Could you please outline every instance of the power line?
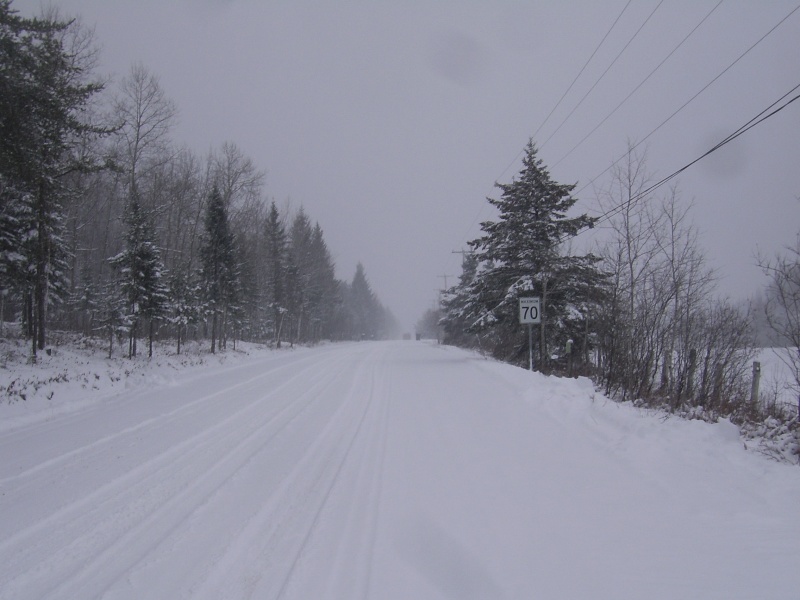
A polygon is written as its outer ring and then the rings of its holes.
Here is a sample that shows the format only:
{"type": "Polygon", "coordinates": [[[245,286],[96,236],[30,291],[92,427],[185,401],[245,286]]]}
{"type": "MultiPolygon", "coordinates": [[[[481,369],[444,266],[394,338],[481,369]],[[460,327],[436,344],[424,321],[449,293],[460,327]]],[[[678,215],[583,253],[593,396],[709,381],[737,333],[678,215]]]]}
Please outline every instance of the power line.
{"type": "Polygon", "coordinates": [[[660,1],[629,40],[595,82],[566,117],[562,121],[546,140],[538,147],[541,149],[553,138],[574,113],[582,104],[600,82],[614,65],[642,30],[665,0],[660,1]]]}
{"type": "MultiPolygon", "coordinates": [[[[629,0],[625,5],[594,50],[560,98],[536,130],[532,137],[535,138],[570,91],[608,37],[630,5],[633,0],[629,0]]],[[[521,156],[524,152],[524,148],[519,151],[508,165],[495,180],[495,182],[499,181],[521,156]]],[[[484,206],[482,205],[467,229],[467,234],[475,224],[479,218],[484,206]]]]}
{"type": "MultiPolygon", "coordinates": [[[[615,166],[628,154],[634,150],[648,139],[685,108],[733,67],[779,27],[795,13],[800,9],[800,5],[798,5],[793,9],[777,23],[741,54],[731,63],[675,111],[651,131],[641,140],[631,147],[626,154],[621,156],[604,170],[593,178],[576,192],[576,195],[580,193],[615,166]]],[[[800,95],[793,98],[777,109],[765,116],[761,118],[756,117],[730,135],[711,149],[672,174],[641,192],[630,199],[602,214],[595,223],[599,223],[608,220],[630,203],[653,191],[696,163],[747,131],[785,108],[790,104],[800,99],[800,95]]],[[[632,0],[628,2],[590,58],[581,70],[575,80],[578,78],[588,63],[597,51],[625,11],[632,0]]],[[[700,26],[703,22],[719,6],[719,2],[700,23],[691,31],[689,35],[693,34],[696,28],[700,26]]],[[[501,178],[511,166],[517,160],[524,150],[521,150],[500,176],[501,178]]],[[[470,225],[470,229],[478,219],[483,207],[478,212],[470,225]]],[[[561,242],[571,237],[574,237],[585,231],[585,228],[572,235],[566,237],[561,242]]],[[[671,52],[654,70],[654,72],[673,54],[671,52]]],[[[622,102],[624,103],[644,82],[644,81],[622,102]]],[[[780,101],[780,99],[763,111],[760,115],[780,101]]],[[[556,107],[563,99],[567,92],[565,92],[556,107]]],[[[546,122],[550,115],[549,114],[542,125],[546,122]]],[[[654,73],[651,73],[645,80],[645,81],[654,73]]],[[[782,97],[785,98],[791,91],[782,97]]],[[[613,110],[615,111],[620,107],[619,106],[613,110]]],[[[678,47],[686,40],[684,39],[678,47]]],[[[569,86],[571,88],[575,81],[569,86]]],[[[541,125],[537,131],[541,130],[541,125]]],[[[677,50],[677,46],[673,51],[677,50]]],[[[550,114],[556,109],[554,108],[550,114]]],[[[798,87],[796,86],[792,91],[798,87]]],[[[589,135],[595,131],[593,130],[589,135]]]]}
{"type": "Polygon", "coordinates": [[[612,116],[658,71],[663,65],[697,30],[711,15],[721,5],[724,0],[720,0],[681,41],[667,55],[629,94],[582,139],[554,164],[552,168],[556,167],[568,157],[592,135],[612,116]]]}
{"type": "MultiPolygon", "coordinates": [[[[598,217],[595,224],[607,221],[634,202],[648,195],[680,174],[698,162],[737,138],[756,126],[778,113],[800,98],[800,93],[777,108],[772,109],[790,95],[800,88],[799,83],[790,90],[759,113],[704,153],[666,177],[639,192],[623,202],[613,207],[598,217]]],[[[571,237],[575,237],[587,229],[585,228],[559,241],[560,243],[571,237]]]]}
{"type": "MultiPolygon", "coordinates": [[[[628,0],[627,4],[625,5],[594,50],[565,91],[531,137],[535,138],[571,90],[586,68],[609,36],[633,0],[628,0]]],[[[523,147],[495,181],[499,181],[520,157],[524,151],[523,147]]]]}
{"type": "Polygon", "coordinates": [[[598,51],[608,37],[633,0],[628,0],[627,4],[624,7],[590,56],[556,104],[534,133],[532,137],[535,137],[546,123],[567,95],[598,51]]]}
{"type": "MultiPolygon", "coordinates": [[[[668,117],[642,139],[629,149],[629,152],[634,150],[652,136],[656,132],[679,113],[728,71],[771,34],[800,8],[800,4],[793,9],[774,26],[740,55],[730,64],[668,117]]],[[[600,177],[613,168],[626,155],[623,155],[578,190],[576,195],[591,185],[600,177]]]]}

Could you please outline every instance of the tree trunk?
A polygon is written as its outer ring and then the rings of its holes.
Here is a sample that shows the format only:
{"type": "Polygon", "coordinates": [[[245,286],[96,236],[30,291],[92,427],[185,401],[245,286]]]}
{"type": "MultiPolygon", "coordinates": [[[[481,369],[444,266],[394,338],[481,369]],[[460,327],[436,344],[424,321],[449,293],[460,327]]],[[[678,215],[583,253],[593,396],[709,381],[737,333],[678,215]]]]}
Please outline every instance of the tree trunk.
{"type": "Polygon", "coordinates": [[[37,337],[37,346],[39,350],[44,350],[46,337],[45,332],[47,285],[48,277],[47,272],[48,254],[48,243],[45,220],[47,216],[44,205],[44,186],[40,183],[39,190],[39,196],[37,200],[37,249],[34,294],[35,313],[37,337]]]}
{"type": "Polygon", "coordinates": [[[215,309],[212,314],[211,340],[211,353],[214,354],[216,353],[216,344],[217,322],[217,312],[215,309]]]}
{"type": "Polygon", "coordinates": [[[149,321],[149,340],[148,357],[152,359],[153,351],[153,347],[154,325],[154,319],[151,318],[149,321]]]}
{"type": "Polygon", "coordinates": [[[547,300],[547,280],[544,276],[542,286],[542,295],[540,309],[540,318],[539,331],[540,335],[539,344],[539,370],[542,371],[546,368],[549,362],[547,359],[546,348],[546,322],[547,300]]]}
{"type": "Polygon", "coordinates": [[[222,313],[222,317],[220,326],[219,341],[219,346],[220,350],[227,350],[227,317],[228,313],[227,310],[227,306],[224,306],[222,313]]]}
{"type": "Polygon", "coordinates": [[[715,408],[720,405],[723,383],[723,367],[722,363],[717,363],[714,370],[713,387],[712,389],[711,404],[709,408],[713,407],[715,408]]]}
{"type": "Polygon", "coordinates": [[[33,318],[33,305],[32,292],[28,294],[28,302],[29,322],[31,345],[31,354],[29,358],[29,363],[36,363],[37,359],[37,342],[36,325],[33,318]]]}
{"type": "Polygon", "coordinates": [[[138,326],[138,318],[133,323],[130,330],[129,339],[129,358],[137,357],[137,348],[138,326]]]}

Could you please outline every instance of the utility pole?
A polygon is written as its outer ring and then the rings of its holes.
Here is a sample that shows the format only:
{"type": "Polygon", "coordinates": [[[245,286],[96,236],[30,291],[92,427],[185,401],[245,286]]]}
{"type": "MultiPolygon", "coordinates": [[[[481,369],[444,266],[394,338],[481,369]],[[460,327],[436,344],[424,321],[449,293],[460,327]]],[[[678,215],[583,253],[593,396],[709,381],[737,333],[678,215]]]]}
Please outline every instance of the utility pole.
{"type": "Polygon", "coordinates": [[[456,254],[462,254],[462,260],[464,256],[469,254],[470,255],[475,254],[475,251],[469,250],[460,250],[456,251],[451,251],[451,253],[456,254]]]}

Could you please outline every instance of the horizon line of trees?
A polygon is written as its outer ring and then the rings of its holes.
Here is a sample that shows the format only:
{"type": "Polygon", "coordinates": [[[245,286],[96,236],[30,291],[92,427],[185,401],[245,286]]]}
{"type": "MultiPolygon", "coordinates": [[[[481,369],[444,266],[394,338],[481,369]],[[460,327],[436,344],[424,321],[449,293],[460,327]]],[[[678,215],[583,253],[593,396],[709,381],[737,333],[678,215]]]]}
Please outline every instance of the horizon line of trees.
{"type": "MultiPolygon", "coordinates": [[[[438,315],[444,343],[478,349],[498,359],[528,367],[528,331],[519,324],[518,305],[520,296],[540,296],[542,323],[536,326],[535,365],[541,372],[591,376],[608,395],[694,414],[731,416],[742,421],[770,415],[797,420],[797,408],[751,398],[752,361],[755,355],[755,324],[770,325],[773,340],[788,340],[794,347],[791,354],[795,391],[800,393],[800,358],[796,347],[800,338],[800,248],[763,265],[773,281],[758,306],[739,306],[717,296],[714,271],[707,265],[697,232],[675,186],[662,197],[641,193],[651,185],[644,155],[628,151],[627,160],[614,167],[610,186],[599,191],[600,212],[606,214],[603,236],[597,236],[593,252],[577,253],[571,241],[578,232],[594,227],[598,220],[585,214],[571,216],[574,186],[554,182],[531,139],[525,150],[522,168],[510,184],[497,183],[501,197],[487,199],[496,209],[497,219],[481,223],[482,236],[469,242],[458,283],[444,293],[438,315]]],[[[418,324],[430,332],[435,311],[428,311],[418,324]]]]}
{"type": "Polygon", "coordinates": [[[0,321],[19,321],[31,343],[31,360],[46,347],[50,328],[107,336],[111,353],[115,339],[127,341],[129,357],[137,354],[137,340],[146,336],[151,354],[154,339],[176,339],[178,352],[186,338],[208,338],[212,352],[238,339],[275,343],[307,343],[321,340],[372,339],[397,335],[397,322],[372,291],[361,263],[350,282],[339,280],[320,225],[312,221],[303,208],[279,207],[264,194],[264,173],[231,141],[202,157],[171,139],[178,108],[166,95],[156,76],[137,63],[114,89],[95,74],[98,53],[93,36],[77,19],[65,19],[52,7],[36,18],[22,18],[8,0],[0,1],[0,151],[0,321]]]}

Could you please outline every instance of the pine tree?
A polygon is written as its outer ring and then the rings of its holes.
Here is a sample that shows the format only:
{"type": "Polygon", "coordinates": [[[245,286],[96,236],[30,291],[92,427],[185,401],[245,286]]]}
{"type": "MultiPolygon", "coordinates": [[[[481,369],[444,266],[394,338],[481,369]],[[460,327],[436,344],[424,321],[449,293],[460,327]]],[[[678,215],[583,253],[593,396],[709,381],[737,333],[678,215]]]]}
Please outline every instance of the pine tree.
{"type": "MultiPolygon", "coordinates": [[[[81,58],[67,51],[63,42],[73,22],[54,19],[22,19],[10,6],[10,0],[0,0],[0,105],[0,172],[5,190],[0,190],[0,229],[7,231],[15,221],[26,234],[18,241],[25,264],[16,282],[25,294],[27,329],[32,341],[32,361],[36,356],[36,351],[45,347],[48,305],[57,299],[64,286],[66,249],[62,236],[64,199],[68,191],[64,177],[72,172],[89,168],[88,164],[71,153],[80,136],[102,134],[104,130],[84,121],[90,100],[104,86],[96,82],[89,82],[81,58]]],[[[7,275],[22,262],[12,255],[3,269],[7,275]]],[[[11,238],[0,232],[6,244],[11,238]]]]}
{"type": "Polygon", "coordinates": [[[101,290],[101,294],[102,300],[100,306],[100,326],[108,337],[109,344],[108,351],[108,357],[111,358],[113,354],[114,340],[116,336],[120,337],[130,331],[130,323],[126,316],[127,300],[124,298],[117,282],[111,281],[106,284],[101,290]]]}
{"type": "Polygon", "coordinates": [[[175,326],[177,341],[177,354],[181,354],[181,347],[187,327],[198,320],[199,316],[197,289],[194,284],[191,271],[185,267],[180,267],[171,273],[169,281],[169,322],[175,326]]]}
{"type": "Polygon", "coordinates": [[[323,232],[318,222],[313,230],[310,250],[312,258],[313,271],[309,293],[309,309],[312,328],[312,339],[316,341],[325,337],[332,337],[335,314],[342,301],[339,295],[339,287],[335,278],[335,266],[323,236],[323,232]]]}
{"type": "Polygon", "coordinates": [[[209,197],[205,218],[205,238],[200,251],[202,267],[202,289],[207,311],[211,316],[211,352],[215,354],[218,338],[222,349],[224,347],[225,326],[229,308],[234,307],[237,294],[237,272],[233,236],[229,228],[228,213],[219,190],[215,184],[209,197]]]}
{"type": "Polygon", "coordinates": [[[125,250],[108,260],[119,272],[121,276],[119,283],[127,303],[127,319],[130,324],[129,333],[129,358],[137,355],[138,328],[142,318],[149,319],[149,356],[152,356],[152,349],[154,330],[154,321],[166,312],[168,297],[168,290],[163,280],[164,270],[151,228],[136,196],[134,196],[129,205],[126,217],[127,230],[125,240],[125,250]]]}
{"type": "Polygon", "coordinates": [[[474,249],[479,264],[467,292],[468,299],[462,313],[473,319],[471,326],[474,330],[493,328],[495,352],[505,359],[518,360],[524,351],[526,337],[517,323],[517,300],[522,295],[538,295],[541,299],[542,322],[539,328],[539,347],[540,363],[549,357],[548,333],[551,328],[564,342],[569,335],[570,322],[583,319],[579,307],[587,301],[588,289],[602,278],[596,268],[598,259],[592,255],[570,256],[563,253],[563,242],[584,228],[593,226],[594,219],[585,215],[569,218],[567,214],[577,200],[570,195],[575,186],[553,182],[531,139],[526,147],[522,171],[510,184],[496,184],[502,193],[499,199],[487,199],[499,212],[498,220],[481,223],[484,236],[468,243],[474,249]]]}
{"type": "Polygon", "coordinates": [[[354,339],[376,339],[380,326],[380,310],[379,303],[367,279],[363,265],[359,261],[350,287],[349,302],[353,317],[354,339]]]}
{"type": "Polygon", "coordinates": [[[289,274],[291,278],[289,285],[291,292],[288,296],[289,304],[289,313],[294,326],[290,337],[292,341],[304,341],[307,336],[309,309],[309,300],[312,293],[311,288],[313,269],[311,250],[311,243],[313,231],[305,210],[301,207],[296,214],[289,232],[289,253],[290,265],[289,274]]]}
{"type": "Polygon", "coordinates": [[[473,347],[473,338],[470,333],[474,324],[479,317],[474,311],[479,308],[479,303],[473,302],[470,295],[477,272],[478,264],[477,254],[470,252],[464,252],[462,263],[462,272],[459,278],[459,283],[446,291],[442,297],[442,310],[441,325],[443,330],[445,343],[466,347],[473,347]]]}
{"type": "Polygon", "coordinates": [[[25,257],[21,252],[25,238],[24,233],[27,229],[22,225],[30,221],[26,214],[26,203],[22,194],[17,191],[0,173],[0,286],[4,300],[10,290],[23,288],[26,280],[25,257]]]}
{"type": "Polygon", "coordinates": [[[286,237],[284,226],[277,208],[273,200],[268,213],[264,231],[266,282],[265,303],[272,313],[271,324],[272,335],[277,347],[280,348],[284,315],[287,310],[285,304],[285,291],[287,274],[286,237]]]}

